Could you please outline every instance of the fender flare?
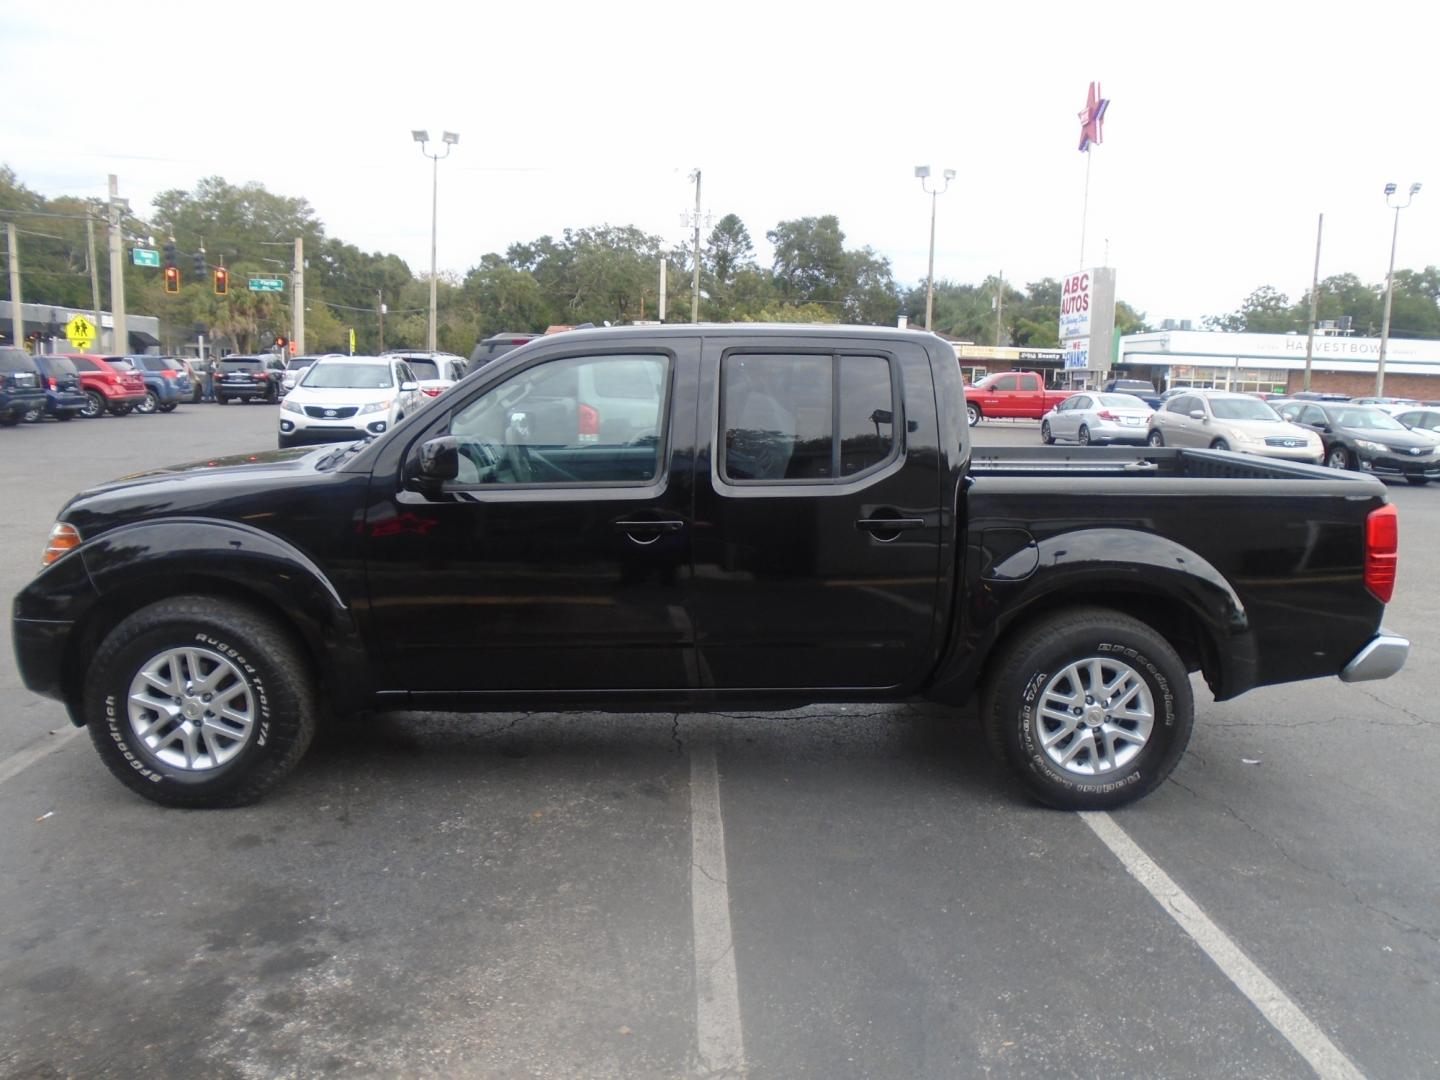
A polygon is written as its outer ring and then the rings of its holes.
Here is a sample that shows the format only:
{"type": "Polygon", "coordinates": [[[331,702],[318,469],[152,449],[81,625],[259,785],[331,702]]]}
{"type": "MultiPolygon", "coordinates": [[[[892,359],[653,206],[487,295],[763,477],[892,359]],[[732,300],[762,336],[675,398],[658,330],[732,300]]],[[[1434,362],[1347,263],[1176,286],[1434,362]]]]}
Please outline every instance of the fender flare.
{"type": "MultiPolygon", "coordinates": [[[[128,607],[180,592],[203,592],[208,587],[242,600],[248,597],[275,611],[303,641],[315,666],[327,699],[342,713],[364,708],[373,692],[372,664],[351,607],[322,568],[290,542],[248,524],[205,518],[169,518],[122,526],[98,536],[78,550],[99,599],[89,615],[103,620],[115,614],[115,603],[128,607]]],[[[71,640],[85,640],[82,633],[71,640]]]]}

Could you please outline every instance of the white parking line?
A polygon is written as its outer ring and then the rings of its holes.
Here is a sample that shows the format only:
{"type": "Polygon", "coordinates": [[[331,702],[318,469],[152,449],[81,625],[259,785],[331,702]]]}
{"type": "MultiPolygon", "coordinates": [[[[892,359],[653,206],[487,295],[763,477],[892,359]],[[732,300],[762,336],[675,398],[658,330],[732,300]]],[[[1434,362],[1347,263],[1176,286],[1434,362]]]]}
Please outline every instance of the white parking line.
{"type": "Polygon", "coordinates": [[[1362,1073],[1303,1011],[1265,974],[1135,842],[1107,812],[1080,812],[1079,816],[1136,879],[1308,1063],[1322,1080],[1364,1080],[1362,1073]]]}
{"type": "Polygon", "coordinates": [[[713,745],[699,745],[691,749],[692,904],[698,1051],[703,1074],[744,1076],[745,1072],[743,1038],[734,952],[717,759],[713,745]]]}
{"type": "Polygon", "coordinates": [[[45,757],[59,749],[86,729],[66,725],[66,727],[49,732],[45,736],[12,755],[0,763],[0,784],[18,774],[45,757]]]}

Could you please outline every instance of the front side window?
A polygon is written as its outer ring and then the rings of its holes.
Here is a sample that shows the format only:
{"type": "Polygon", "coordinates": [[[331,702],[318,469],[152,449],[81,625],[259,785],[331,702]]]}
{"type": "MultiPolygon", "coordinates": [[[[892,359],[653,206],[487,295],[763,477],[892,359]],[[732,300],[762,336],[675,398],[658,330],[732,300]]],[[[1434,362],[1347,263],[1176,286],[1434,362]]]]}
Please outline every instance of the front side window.
{"type": "Polygon", "coordinates": [[[895,395],[889,362],[884,357],[857,355],[778,355],[732,354],[723,359],[721,373],[723,451],[720,474],[728,481],[776,481],[821,482],[856,476],[888,460],[895,452],[895,395]]]}
{"type": "Polygon", "coordinates": [[[460,483],[464,485],[653,483],[659,475],[671,360],[667,356],[606,354],[553,360],[521,371],[454,413],[449,432],[460,442],[460,483]]]}

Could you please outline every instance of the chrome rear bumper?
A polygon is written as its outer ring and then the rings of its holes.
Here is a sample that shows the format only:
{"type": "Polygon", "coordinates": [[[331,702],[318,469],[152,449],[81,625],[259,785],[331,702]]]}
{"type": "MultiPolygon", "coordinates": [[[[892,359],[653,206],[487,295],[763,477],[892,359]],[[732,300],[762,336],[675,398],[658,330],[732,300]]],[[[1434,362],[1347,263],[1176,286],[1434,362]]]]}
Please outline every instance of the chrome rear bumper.
{"type": "Polygon", "coordinates": [[[1383,628],[1354,656],[1339,674],[1341,681],[1352,682],[1386,679],[1400,671],[1408,655],[1409,643],[1405,638],[1385,632],[1383,628]]]}

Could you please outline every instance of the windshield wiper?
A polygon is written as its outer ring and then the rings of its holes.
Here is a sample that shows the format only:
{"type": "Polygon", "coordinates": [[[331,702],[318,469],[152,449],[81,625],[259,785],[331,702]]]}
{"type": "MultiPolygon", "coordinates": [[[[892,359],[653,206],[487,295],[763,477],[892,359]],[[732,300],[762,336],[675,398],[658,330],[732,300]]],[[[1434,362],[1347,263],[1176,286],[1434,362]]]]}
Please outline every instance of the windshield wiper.
{"type": "Polygon", "coordinates": [[[350,455],[356,453],[370,442],[374,438],[368,434],[365,438],[338,448],[317,461],[315,466],[318,471],[334,467],[350,455]]]}

